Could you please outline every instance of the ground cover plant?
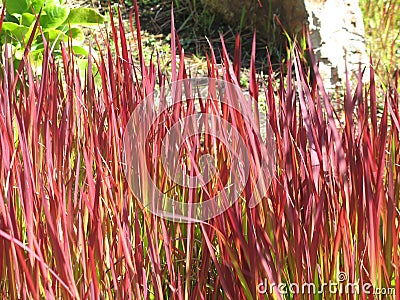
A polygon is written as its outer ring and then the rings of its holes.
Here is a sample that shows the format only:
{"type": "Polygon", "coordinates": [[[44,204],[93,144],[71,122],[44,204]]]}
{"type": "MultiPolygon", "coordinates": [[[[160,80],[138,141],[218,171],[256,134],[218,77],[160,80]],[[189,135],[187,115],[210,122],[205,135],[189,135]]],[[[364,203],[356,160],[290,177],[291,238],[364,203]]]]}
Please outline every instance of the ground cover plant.
{"type": "Polygon", "coordinates": [[[63,1],[55,0],[10,0],[5,2],[6,13],[3,20],[0,38],[0,47],[9,46],[14,55],[14,65],[18,66],[23,56],[30,38],[32,38],[29,54],[29,58],[33,65],[41,66],[44,49],[44,39],[49,43],[53,53],[56,56],[61,56],[60,47],[61,41],[68,42],[69,38],[72,43],[72,49],[77,54],[87,56],[88,54],[87,48],[83,44],[85,36],[81,26],[97,26],[104,22],[104,17],[94,9],[81,7],[72,8],[63,1]]]}
{"type": "MultiPolygon", "coordinates": [[[[132,16],[131,31],[136,31],[139,64],[132,56],[120,14],[119,25],[112,22],[112,39],[98,38],[97,43],[106,47],[95,62],[90,54],[85,78],[81,76],[70,45],[61,42],[62,66],[57,63],[45,44],[41,76],[34,73],[26,52],[15,72],[13,54],[4,48],[0,73],[0,295],[4,298],[121,299],[365,299],[373,297],[384,299],[396,299],[400,293],[400,175],[400,122],[398,84],[398,72],[392,80],[392,88],[385,90],[382,114],[378,114],[374,69],[371,67],[368,88],[360,84],[352,91],[348,83],[343,100],[344,123],[340,122],[324,89],[315,59],[310,48],[311,65],[304,60],[298,45],[289,50],[291,54],[277,77],[271,68],[266,80],[258,80],[255,65],[255,46],[251,57],[249,91],[256,104],[261,95],[266,98],[267,109],[260,109],[272,130],[276,149],[274,175],[267,194],[257,206],[250,208],[248,202],[251,189],[247,186],[241,195],[241,199],[223,213],[208,221],[187,224],[170,221],[151,214],[133,195],[124,172],[123,136],[129,120],[136,107],[157,89],[168,82],[187,78],[184,54],[171,19],[171,77],[166,75],[156,54],[149,62],[145,61],[141,44],[140,21],[137,13],[132,16]],[[348,284],[359,283],[359,294],[352,290],[348,284]],[[312,283],[321,294],[313,293],[312,283]],[[100,75],[101,85],[93,79],[100,75]],[[338,284],[335,290],[328,283],[338,284]]],[[[217,60],[211,44],[207,57],[208,75],[240,86],[240,58],[239,43],[231,63],[222,38],[222,64],[217,60]]],[[[186,105],[174,106],[156,125],[158,135],[150,145],[155,149],[161,146],[162,133],[168,131],[174,123],[193,112],[189,99],[186,105]]],[[[215,151],[215,157],[226,161],[224,147],[214,147],[216,141],[208,137],[189,140],[206,153],[215,151]]],[[[241,116],[211,101],[204,101],[203,110],[212,110],[227,121],[240,124],[241,116]]],[[[246,126],[237,126],[251,146],[254,132],[246,126]]],[[[159,172],[152,177],[161,185],[168,181],[167,173],[159,172]]],[[[149,150],[140,158],[151,165],[158,162],[149,150]]],[[[200,167],[197,154],[190,168],[200,167]]],[[[180,200],[187,201],[183,191],[180,200]]],[[[259,150],[255,144],[252,155],[259,150]]]]}

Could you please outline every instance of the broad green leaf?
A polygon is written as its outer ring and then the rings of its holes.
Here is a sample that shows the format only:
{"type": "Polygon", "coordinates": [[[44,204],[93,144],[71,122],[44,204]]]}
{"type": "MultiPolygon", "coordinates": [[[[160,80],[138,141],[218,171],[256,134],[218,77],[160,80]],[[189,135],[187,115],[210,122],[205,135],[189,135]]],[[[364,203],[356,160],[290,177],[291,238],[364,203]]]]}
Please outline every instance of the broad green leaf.
{"type": "Polygon", "coordinates": [[[89,55],[89,51],[84,47],[76,45],[77,46],[72,46],[72,47],[74,54],[81,55],[82,55],[86,57],[89,55]]]}
{"type": "Polygon", "coordinates": [[[43,7],[46,2],[46,5],[48,1],[44,0],[31,0],[31,6],[36,13],[38,13],[42,7],[43,7]]]}
{"type": "Polygon", "coordinates": [[[44,11],[43,15],[40,18],[40,23],[44,30],[45,29],[56,28],[62,24],[64,23],[68,16],[70,10],[66,7],[51,5],[53,6],[48,6],[46,5],[43,11],[44,11]]]}
{"type": "Polygon", "coordinates": [[[36,41],[32,44],[31,51],[33,51],[38,50],[43,52],[44,50],[44,44],[42,40],[34,40],[36,41]]]}
{"type": "Polygon", "coordinates": [[[66,32],[66,34],[69,38],[71,36],[73,40],[79,42],[83,42],[85,38],[83,31],[79,28],[72,28],[66,32]]]}
{"type": "Polygon", "coordinates": [[[22,14],[23,12],[27,11],[30,5],[30,0],[7,0],[6,3],[6,9],[7,13],[12,14],[16,13],[18,14],[22,14]]]}
{"type": "Polygon", "coordinates": [[[43,53],[44,53],[43,49],[38,50],[32,51],[29,54],[29,58],[33,61],[38,62],[43,60],[43,53]]]}
{"type": "Polygon", "coordinates": [[[68,36],[64,34],[61,30],[55,29],[50,29],[46,31],[45,30],[44,35],[45,39],[53,46],[53,43],[56,42],[57,46],[58,46],[61,41],[66,41],[68,40],[68,36]]]}
{"type": "Polygon", "coordinates": [[[36,18],[35,15],[34,15],[30,13],[23,13],[21,17],[21,24],[28,27],[32,25],[31,24],[35,22],[36,18]]]}
{"type": "Polygon", "coordinates": [[[20,25],[17,24],[12,22],[3,22],[2,26],[2,30],[10,31],[11,32],[20,26],[20,25]]]}
{"type": "Polygon", "coordinates": [[[52,5],[57,6],[62,5],[64,1],[56,0],[45,0],[44,3],[45,1],[44,5],[47,6],[54,6],[52,5]]]}
{"type": "Polygon", "coordinates": [[[19,24],[19,19],[13,15],[12,15],[8,13],[6,13],[4,18],[3,22],[11,22],[19,24]]]}
{"type": "MultiPolygon", "coordinates": [[[[81,55],[87,57],[89,56],[89,47],[87,46],[73,45],[72,48],[75,54],[81,55]]],[[[91,53],[92,57],[94,60],[98,60],[98,56],[95,50],[92,49],[91,53]]]]}
{"type": "Polygon", "coordinates": [[[70,13],[66,22],[70,24],[75,24],[87,26],[96,26],[96,25],[104,23],[105,19],[102,15],[95,10],[90,8],[75,8],[71,9],[70,13]]]}
{"type": "Polygon", "coordinates": [[[22,41],[26,33],[28,32],[29,28],[30,27],[28,27],[11,22],[3,22],[2,29],[3,30],[10,32],[12,36],[13,36],[20,42],[22,41]]]}

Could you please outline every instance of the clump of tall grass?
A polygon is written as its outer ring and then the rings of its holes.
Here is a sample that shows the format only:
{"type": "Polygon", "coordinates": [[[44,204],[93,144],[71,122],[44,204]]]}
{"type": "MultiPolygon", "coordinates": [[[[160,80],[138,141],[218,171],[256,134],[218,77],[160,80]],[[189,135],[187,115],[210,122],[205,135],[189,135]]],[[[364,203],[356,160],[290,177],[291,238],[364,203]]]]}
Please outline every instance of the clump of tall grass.
{"type": "Polygon", "coordinates": [[[400,5],[399,1],[393,0],[360,0],[360,6],[363,10],[366,38],[369,53],[373,59],[373,63],[381,85],[382,84],[385,89],[392,82],[396,71],[398,71],[400,67],[399,63],[400,59],[400,37],[399,33],[400,29],[400,5]]]}
{"type": "MultiPolygon", "coordinates": [[[[17,72],[13,72],[11,53],[4,52],[0,74],[0,279],[0,294],[5,298],[54,298],[203,299],[227,299],[286,298],[279,292],[278,284],[313,283],[318,289],[330,281],[338,282],[338,274],[347,274],[347,281],[365,283],[378,287],[393,287],[400,296],[399,226],[400,208],[400,129],[399,96],[396,89],[386,91],[382,117],[378,116],[374,69],[370,73],[370,86],[364,90],[361,81],[353,92],[348,85],[343,99],[345,122],[342,127],[324,89],[311,48],[311,66],[306,66],[295,47],[291,57],[282,67],[287,75],[274,76],[271,68],[267,80],[258,82],[254,64],[254,50],[251,65],[250,93],[257,102],[259,93],[264,93],[267,104],[267,122],[271,126],[276,144],[276,171],[267,195],[257,207],[249,208],[244,200],[237,202],[224,213],[206,222],[185,224],[168,221],[152,215],[134,198],[124,174],[123,134],[134,109],[144,98],[169,80],[161,68],[157,56],[147,65],[142,54],[139,15],[135,13],[138,44],[140,65],[135,64],[131,56],[123,27],[112,24],[112,40],[99,40],[108,50],[95,61],[102,85],[96,85],[90,56],[85,78],[81,78],[72,53],[66,45],[62,50],[62,66],[57,65],[48,48],[44,53],[41,78],[34,76],[26,54],[17,72]],[[272,285],[260,294],[259,285],[265,281],[272,285]],[[315,76],[309,79],[309,68],[313,69],[315,76]],[[110,43],[114,43],[115,54],[111,53],[110,43]]],[[[237,85],[239,54],[231,64],[224,46],[222,68],[218,69],[216,58],[212,48],[207,61],[210,76],[221,76],[237,85]]],[[[172,21],[171,49],[173,81],[187,78],[183,52],[172,21]]],[[[308,299],[312,295],[296,295],[290,296],[295,299],[308,299]]],[[[341,294],[339,299],[353,299],[353,295],[341,294]]],[[[223,107],[216,105],[216,113],[223,114],[223,107]]],[[[164,181],[166,174],[162,173],[156,180],[164,181]]],[[[145,155],[141,158],[145,161],[153,159],[145,155]]],[[[329,297],[329,290],[324,290],[324,297],[329,297]]],[[[397,76],[392,83],[397,87],[397,76]]],[[[246,190],[242,196],[246,201],[246,190]]]]}

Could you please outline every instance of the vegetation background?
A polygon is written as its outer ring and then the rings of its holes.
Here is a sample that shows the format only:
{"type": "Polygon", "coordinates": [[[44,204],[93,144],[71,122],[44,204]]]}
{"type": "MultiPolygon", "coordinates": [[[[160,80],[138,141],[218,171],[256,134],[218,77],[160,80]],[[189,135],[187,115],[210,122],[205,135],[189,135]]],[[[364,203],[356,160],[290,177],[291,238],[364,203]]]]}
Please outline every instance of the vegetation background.
{"type": "MultiPolygon", "coordinates": [[[[18,66],[14,65],[15,54],[10,47],[2,47],[0,80],[0,299],[242,299],[311,299],[309,294],[280,294],[276,283],[313,283],[318,288],[346,273],[346,282],[358,282],[380,288],[378,299],[398,299],[400,292],[400,111],[398,57],[399,1],[360,1],[364,12],[372,61],[369,83],[352,88],[347,81],[340,99],[342,119],[324,88],[313,53],[301,43],[292,43],[271,51],[274,61],[270,62],[262,41],[252,41],[252,33],[220,23],[218,17],[204,10],[197,1],[174,1],[175,19],[171,13],[171,3],[166,1],[126,2],[121,14],[114,8],[109,11],[105,2],[68,2],[68,5],[92,6],[112,15],[103,27],[96,27],[88,41],[98,57],[75,53],[70,40],[60,44],[58,58],[50,47],[44,47],[40,75],[28,55],[32,40],[27,43],[18,66]],[[132,196],[124,172],[123,133],[136,106],[155,90],[172,79],[182,80],[189,76],[191,63],[196,63],[212,78],[220,78],[237,85],[246,83],[255,108],[262,97],[268,107],[260,107],[272,129],[277,148],[275,174],[267,195],[256,208],[247,207],[252,185],[246,186],[241,199],[223,214],[207,222],[192,224],[170,222],[152,215],[132,196]],[[258,286],[265,280],[276,287],[259,293],[258,286]],[[207,34],[214,47],[203,47],[207,34]],[[80,58],[88,62],[83,71],[78,65],[80,58]],[[235,37],[238,30],[242,35],[242,43],[235,37]]],[[[155,123],[154,138],[149,139],[149,147],[156,150],[146,152],[139,160],[147,163],[159,187],[181,199],[201,199],[218,191],[219,184],[189,191],[170,184],[155,153],[161,148],[164,135],[176,121],[176,116],[184,117],[193,113],[189,100],[184,106],[174,107],[155,123]]],[[[258,150],[253,130],[249,129],[240,115],[204,98],[203,111],[216,113],[238,126],[253,160],[258,150]]],[[[190,142],[213,154],[224,180],[226,174],[227,148],[211,137],[195,137],[190,142]]],[[[366,299],[367,294],[353,295],[339,292],[333,296],[326,293],[313,298],[366,299]]],[[[200,151],[193,154],[192,169],[199,166],[200,151]]],[[[35,21],[31,31],[39,28],[35,21]]]]}

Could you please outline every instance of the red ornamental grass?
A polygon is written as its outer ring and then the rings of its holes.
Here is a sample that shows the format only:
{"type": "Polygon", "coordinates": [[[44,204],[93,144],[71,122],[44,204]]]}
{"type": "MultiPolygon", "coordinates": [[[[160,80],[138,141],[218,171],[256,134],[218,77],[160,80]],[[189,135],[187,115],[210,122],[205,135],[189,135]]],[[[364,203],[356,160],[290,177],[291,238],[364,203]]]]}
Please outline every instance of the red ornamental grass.
{"type": "MultiPolygon", "coordinates": [[[[138,13],[131,25],[136,24],[140,63],[134,60],[122,24],[111,23],[115,55],[107,39],[96,41],[106,46],[96,62],[91,57],[84,79],[78,70],[75,59],[68,47],[63,47],[61,66],[56,63],[48,47],[44,53],[41,77],[34,75],[26,55],[15,73],[11,53],[4,51],[0,79],[0,259],[0,295],[4,298],[45,298],[212,299],[232,299],[285,298],[277,284],[299,284],[314,283],[317,289],[329,282],[339,282],[346,275],[344,283],[370,284],[382,288],[393,288],[392,295],[384,295],[381,299],[396,299],[400,293],[399,231],[400,187],[400,126],[398,76],[393,81],[393,88],[386,91],[383,101],[383,110],[379,113],[374,71],[371,67],[369,87],[358,85],[353,92],[348,83],[343,100],[344,124],[340,123],[322,83],[312,51],[309,66],[304,63],[296,47],[278,77],[270,69],[266,80],[257,77],[255,66],[255,42],[251,56],[250,93],[256,105],[263,94],[266,99],[268,123],[273,132],[276,149],[276,163],[274,176],[264,200],[253,208],[246,205],[250,191],[244,191],[241,199],[223,213],[210,220],[198,223],[178,223],[160,218],[150,213],[133,195],[124,172],[123,135],[134,109],[158,88],[169,82],[187,78],[183,53],[172,22],[171,48],[172,78],[167,76],[156,57],[150,62],[145,61],[141,44],[138,13]],[[310,68],[315,73],[315,80],[309,77],[310,68]],[[93,64],[99,69],[95,75],[93,64]]],[[[161,148],[162,138],[176,121],[195,112],[194,103],[190,100],[174,107],[153,125],[159,135],[148,145],[153,149],[140,159],[152,167],[153,176],[160,186],[192,202],[215,192],[228,173],[222,169],[220,179],[200,190],[171,189],[171,180],[161,171],[159,161],[150,155],[161,148]]],[[[232,65],[221,37],[223,62],[219,69],[212,47],[207,57],[209,76],[226,80],[237,86],[240,69],[240,38],[236,40],[236,49],[232,65]]],[[[241,134],[248,136],[248,144],[257,147],[253,133],[238,113],[208,99],[202,99],[201,110],[220,115],[240,128],[241,134]]],[[[195,136],[189,142],[203,147],[204,151],[214,151],[221,168],[227,156],[227,149],[214,137],[195,136]]],[[[363,290],[359,296],[343,292],[333,296],[341,299],[370,298],[363,290]]],[[[293,299],[314,299],[314,294],[291,294],[293,299]]],[[[187,166],[193,173],[199,165],[187,166]]],[[[329,289],[324,288],[324,297],[329,298],[329,289]]],[[[201,154],[192,152],[193,162],[201,154]]]]}

